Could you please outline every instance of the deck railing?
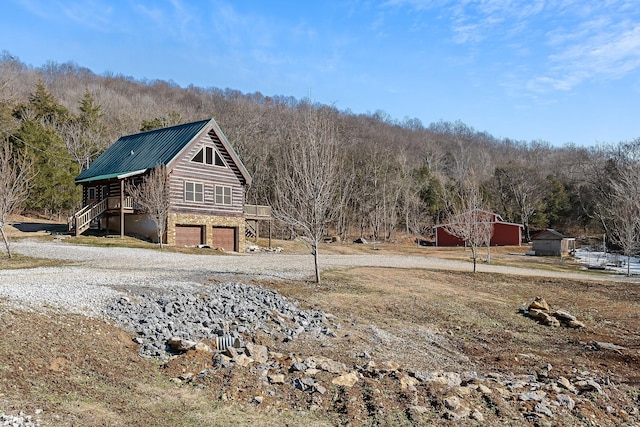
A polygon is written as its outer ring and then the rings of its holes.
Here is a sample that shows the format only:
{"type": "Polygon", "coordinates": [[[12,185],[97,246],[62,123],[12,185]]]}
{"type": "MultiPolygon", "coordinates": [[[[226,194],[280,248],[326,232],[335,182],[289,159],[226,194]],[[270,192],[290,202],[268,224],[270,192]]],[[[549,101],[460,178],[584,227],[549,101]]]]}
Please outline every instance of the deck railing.
{"type": "Polygon", "coordinates": [[[263,220],[267,220],[272,218],[272,211],[271,206],[261,205],[245,205],[244,208],[245,219],[263,220]]]}
{"type": "Polygon", "coordinates": [[[107,200],[103,199],[87,206],[86,206],[75,214],[71,219],[69,223],[69,230],[75,230],[75,234],[78,235],[88,228],[91,221],[103,213],[107,208],[107,200]]]}
{"type": "MultiPolygon", "coordinates": [[[[108,198],[108,210],[121,209],[121,200],[120,196],[113,196],[108,198]]],[[[125,196],[124,200],[124,204],[123,208],[129,210],[135,209],[135,205],[133,197],[129,196],[125,196]]]]}

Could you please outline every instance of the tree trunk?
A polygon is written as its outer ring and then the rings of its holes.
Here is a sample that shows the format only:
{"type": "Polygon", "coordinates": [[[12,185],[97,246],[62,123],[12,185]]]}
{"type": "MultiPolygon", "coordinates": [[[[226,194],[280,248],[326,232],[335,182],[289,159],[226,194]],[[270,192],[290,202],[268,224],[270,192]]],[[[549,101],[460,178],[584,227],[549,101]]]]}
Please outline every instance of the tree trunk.
{"type": "Polygon", "coordinates": [[[471,248],[472,252],[473,264],[473,273],[476,273],[477,257],[477,249],[476,247],[472,245],[471,248]]]}
{"type": "Polygon", "coordinates": [[[315,271],[315,279],[316,283],[320,283],[320,275],[319,266],[318,253],[319,241],[314,241],[313,246],[314,265],[315,271]]]}
{"type": "Polygon", "coordinates": [[[12,253],[10,247],[10,246],[7,235],[6,235],[4,227],[4,225],[3,223],[1,227],[0,225],[0,232],[2,236],[3,241],[5,245],[6,250],[9,258],[12,258],[12,253]]]}

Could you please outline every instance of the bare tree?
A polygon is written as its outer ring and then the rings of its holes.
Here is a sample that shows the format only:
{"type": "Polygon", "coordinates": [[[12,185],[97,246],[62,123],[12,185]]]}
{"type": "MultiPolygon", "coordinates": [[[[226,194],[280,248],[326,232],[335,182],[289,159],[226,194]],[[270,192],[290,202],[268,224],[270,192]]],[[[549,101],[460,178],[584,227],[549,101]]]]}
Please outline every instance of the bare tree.
{"type": "Polygon", "coordinates": [[[479,189],[475,186],[466,186],[468,187],[460,191],[459,202],[454,204],[453,211],[445,228],[450,234],[465,242],[472,250],[473,268],[475,274],[478,254],[478,248],[485,246],[490,247],[490,241],[494,231],[494,225],[492,213],[486,210],[479,189]]]}
{"type": "Polygon", "coordinates": [[[139,185],[128,184],[126,192],[134,198],[134,203],[140,211],[149,215],[156,225],[157,238],[161,248],[163,247],[163,239],[167,224],[169,209],[169,187],[168,178],[165,165],[158,165],[147,174],[139,185]]]}
{"type": "Polygon", "coordinates": [[[33,176],[33,169],[31,161],[21,154],[14,151],[12,147],[6,139],[0,148],[0,183],[0,233],[2,237],[8,257],[12,259],[12,254],[8,237],[6,233],[5,226],[9,215],[13,213],[20,204],[25,201],[28,195],[33,176]]]}
{"type": "Polygon", "coordinates": [[[494,177],[495,189],[503,209],[506,211],[508,216],[518,216],[524,227],[526,241],[530,241],[530,225],[536,214],[540,211],[544,193],[544,184],[539,175],[538,171],[534,168],[512,162],[509,164],[495,169],[494,177]]]}
{"type": "Polygon", "coordinates": [[[61,124],[56,124],[55,128],[58,134],[63,138],[66,148],[73,160],[78,166],[80,171],[87,169],[92,161],[105,149],[106,144],[102,135],[97,130],[84,128],[78,123],[73,121],[69,121],[61,124]]]}
{"type": "Polygon", "coordinates": [[[636,164],[634,165],[629,165],[620,170],[619,176],[612,180],[611,185],[612,192],[611,197],[611,202],[606,209],[609,218],[608,225],[608,236],[611,242],[619,246],[624,254],[627,258],[627,276],[630,276],[630,259],[632,255],[636,255],[640,248],[640,166],[636,164]]]}
{"type": "Polygon", "coordinates": [[[338,210],[337,196],[338,192],[340,156],[338,151],[337,132],[333,125],[315,110],[310,108],[301,113],[301,117],[291,125],[284,144],[279,155],[279,165],[276,172],[277,177],[275,192],[276,198],[272,204],[274,216],[292,228],[305,241],[314,257],[315,275],[316,282],[320,283],[319,262],[318,264],[319,245],[327,230],[328,226],[334,218],[338,210]]]}

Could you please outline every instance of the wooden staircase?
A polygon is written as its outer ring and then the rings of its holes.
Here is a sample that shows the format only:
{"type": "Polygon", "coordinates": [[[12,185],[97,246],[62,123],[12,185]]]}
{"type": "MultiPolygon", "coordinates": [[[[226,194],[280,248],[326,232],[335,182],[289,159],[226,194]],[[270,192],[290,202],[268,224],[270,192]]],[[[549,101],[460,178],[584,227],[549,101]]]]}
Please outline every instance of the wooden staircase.
{"type": "Polygon", "coordinates": [[[256,225],[257,225],[255,220],[245,220],[245,236],[249,238],[254,238],[257,236],[256,225]]]}
{"type": "Polygon", "coordinates": [[[69,218],[68,225],[68,230],[78,236],[89,228],[92,221],[100,216],[107,210],[108,204],[108,199],[105,198],[86,206],[77,212],[71,217],[69,218]]]}

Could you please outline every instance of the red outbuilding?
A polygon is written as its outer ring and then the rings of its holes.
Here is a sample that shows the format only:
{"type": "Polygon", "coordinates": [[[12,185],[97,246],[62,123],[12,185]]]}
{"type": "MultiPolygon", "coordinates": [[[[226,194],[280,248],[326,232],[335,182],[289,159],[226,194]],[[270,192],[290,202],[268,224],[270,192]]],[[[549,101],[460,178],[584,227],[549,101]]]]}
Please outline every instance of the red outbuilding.
{"type": "MultiPolygon", "coordinates": [[[[497,214],[485,211],[489,216],[490,220],[493,224],[494,230],[490,244],[493,246],[516,245],[520,246],[522,235],[523,225],[514,223],[506,222],[497,214]]],[[[464,241],[450,234],[447,230],[448,224],[441,224],[434,227],[435,228],[436,246],[464,246],[464,241]]]]}

